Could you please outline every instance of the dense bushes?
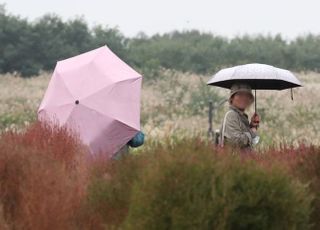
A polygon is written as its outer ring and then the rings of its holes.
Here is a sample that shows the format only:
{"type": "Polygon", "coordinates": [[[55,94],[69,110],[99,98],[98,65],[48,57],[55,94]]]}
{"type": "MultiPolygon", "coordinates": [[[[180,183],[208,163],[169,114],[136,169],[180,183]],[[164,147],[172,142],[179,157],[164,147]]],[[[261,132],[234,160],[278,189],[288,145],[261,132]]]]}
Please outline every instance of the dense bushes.
{"type": "Polygon", "coordinates": [[[312,204],[313,210],[311,217],[313,225],[313,229],[319,229],[320,227],[320,165],[320,146],[306,146],[305,144],[301,143],[297,149],[291,146],[282,146],[281,148],[273,149],[268,150],[267,154],[259,155],[252,156],[258,163],[268,167],[276,162],[282,167],[285,167],[290,174],[297,178],[304,183],[307,183],[314,197],[312,204]]]}
{"type": "MultiPolygon", "coordinates": [[[[315,222],[315,218],[309,222],[313,194],[306,184],[307,180],[297,180],[296,174],[291,174],[291,169],[298,166],[293,163],[287,164],[280,151],[272,164],[269,158],[260,157],[256,158],[256,154],[243,158],[225,153],[218,154],[206,143],[187,140],[170,147],[166,145],[161,145],[146,153],[126,158],[119,162],[113,163],[104,168],[103,173],[96,174],[101,181],[92,183],[90,191],[91,205],[100,204],[96,214],[103,216],[105,222],[107,216],[113,216],[109,223],[114,227],[121,227],[125,229],[309,229],[311,222],[315,222]],[[109,211],[115,215],[106,215],[109,211]]],[[[270,150],[273,155],[275,151],[270,150]]]]}
{"type": "Polygon", "coordinates": [[[192,72],[204,74],[211,74],[222,67],[253,62],[257,62],[269,64],[298,71],[310,70],[319,71],[320,67],[320,37],[316,35],[309,35],[297,38],[289,43],[279,35],[273,36],[245,36],[229,39],[209,33],[202,33],[196,30],[179,32],[175,31],[161,35],[157,34],[150,38],[142,33],[133,38],[127,38],[117,29],[98,25],[90,29],[84,19],[80,18],[64,22],[58,15],[45,15],[32,23],[22,18],[8,14],[0,5],[0,73],[19,71],[24,76],[36,75],[41,70],[53,70],[56,61],[75,55],[106,44],[118,55],[127,62],[144,73],[147,78],[157,77],[159,68],[171,69],[186,72],[192,72]]]}
{"type": "Polygon", "coordinates": [[[292,173],[296,173],[301,180],[305,182],[310,183],[310,187],[314,194],[315,198],[313,202],[313,205],[314,209],[312,214],[312,218],[314,225],[314,229],[319,229],[320,227],[320,173],[319,175],[320,169],[320,147],[316,147],[312,147],[303,149],[303,153],[304,153],[300,158],[297,164],[297,166],[292,173]]]}
{"type": "Polygon", "coordinates": [[[149,164],[143,174],[135,184],[133,188],[129,212],[125,227],[129,229],[308,229],[308,220],[310,212],[310,197],[307,193],[307,189],[300,183],[294,180],[278,167],[266,168],[261,167],[249,160],[244,160],[233,155],[221,156],[213,154],[209,147],[198,146],[188,143],[177,146],[173,152],[162,151],[158,152],[159,156],[149,164]]]}
{"type": "Polygon", "coordinates": [[[81,207],[82,201],[85,195],[87,180],[87,169],[83,159],[84,155],[77,140],[64,129],[52,128],[48,125],[37,123],[29,128],[26,132],[18,134],[10,132],[2,135],[0,141],[0,226],[5,225],[10,226],[10,229],[77,229],[76,226],[79,223],[77,210],[81,207]]]}
{"type": "Polygon", "coordinates": [[[311,229],[319,229],[319,221],[320,147],[301,145],[297,148],[289,147],[273,149],[262,152],[239,156],[236,152],[219,151],[204,141],[187,139],[174,143],[170,142],[156,145],[136,155],[131,155],[116,161],[109,161],[101,156],[94,157],[87,155],[84,146],[64,128],[52,127],[45,124],[35,123],[22,133],[3,133],[0,138],[0,229],[153,229],[311,229]]]}

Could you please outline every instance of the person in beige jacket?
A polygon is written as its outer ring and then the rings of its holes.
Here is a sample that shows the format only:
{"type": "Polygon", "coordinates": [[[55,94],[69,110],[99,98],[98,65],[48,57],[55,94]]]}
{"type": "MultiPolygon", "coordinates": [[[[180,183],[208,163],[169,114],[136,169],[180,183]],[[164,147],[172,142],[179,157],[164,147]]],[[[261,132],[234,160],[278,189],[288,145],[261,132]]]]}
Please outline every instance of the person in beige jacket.
{"type": "Polygon", "coordinates": [[[257,131],[259,124],[260,119],[259,115],[255,113],[252,117],[250,123],[248,117],[245,111],[254,101],[254,96],[253,96],[251,87],[247,84],[240,83],[236,83],[231,86],[229,101],[229,111],[227,111],[222,122],[220,130],[220,134],[219,145],[223,147],[225,145],[229,145],[233,147],[237,147],[243,150],[251,150],[254,145],[258,143],[260,137],[257,135],[257,131]]]}

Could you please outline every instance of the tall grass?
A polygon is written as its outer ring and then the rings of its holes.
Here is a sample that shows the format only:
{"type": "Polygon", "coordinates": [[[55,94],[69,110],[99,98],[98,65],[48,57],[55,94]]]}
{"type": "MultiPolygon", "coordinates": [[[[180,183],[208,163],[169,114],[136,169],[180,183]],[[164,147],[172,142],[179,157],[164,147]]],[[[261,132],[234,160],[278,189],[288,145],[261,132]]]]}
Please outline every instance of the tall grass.
{"type": "MultiPolygon", "coordinates": [[[[211,77],[168,70],[163,70],[154,82],[145,81],[142,88],[141,121],[143,131],[150,137],[157,140],[177,134],[190,137],[197,135],[207,136],[208,124],[208,103],[211,99],[214,105],[220,102],[220,98],[228,98],[229,90],[206,86],[205,82],[211,77]]],[[[261,116],[261,124],[259,129],[260,141],[259,146],[267,146],[271,144],[285,141],[292,142],[298,145],[298,141],[305,139],[310,143],[319,145],[320,119],[318,119],[320,104],[320,73],[296,73],[304,87],[294,89],[294,100],[290,101],[290,90],[276,91],[257,91],[258,102],[257,106],[258,112],[261,116]]],[[[35,120],[37,110],[50,80],[50,73],[42,73],[41,76],[25,79],[15,77],[9,74],[0,76],[0,132],[10,129],[16,129],[20,130],[35,120]]],[[[215,110],[213,120],[213,129],[219,129],[225,112],[228,108],[228,102],[215,110]]],[[[253,112],[253,105],[248,112],[250,116],[253,112]]]]}

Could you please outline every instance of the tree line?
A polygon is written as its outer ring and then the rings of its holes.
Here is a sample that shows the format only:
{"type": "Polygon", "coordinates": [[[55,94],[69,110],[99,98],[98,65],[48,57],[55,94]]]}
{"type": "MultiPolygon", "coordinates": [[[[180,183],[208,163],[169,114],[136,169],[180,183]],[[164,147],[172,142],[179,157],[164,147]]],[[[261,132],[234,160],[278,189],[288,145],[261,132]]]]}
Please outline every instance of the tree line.
{"type": "Polygon", "coordinates": [[[0,73],[15,72],[19,73],[24,77],[36,75],[42,70],[50,71],[54,68],[57,61],[88,51],[106,44],[121,58],[129,64],[152,78],[154,71],[162,68],[202,74],[211,74],[222,67],[253,62],[269,64],[297,71],[320,71],[320,35],[309,34],[298,37],[291,41],[287,41],[280,34],[273,36],[258,35],[254,36],[246,35],[230,39],[210,33],[206,33],[195,30],[185,31],[173,31],[169,33],[148,36],[143,33],[138,34],[132,38],[125,37],[118,29],[100,25],[91,28],[83,18],[77,18],[65,21],[57,15],[47,14],[36,20],[32,21],[8,13],[3,6],[0,6],[0,73]]]}

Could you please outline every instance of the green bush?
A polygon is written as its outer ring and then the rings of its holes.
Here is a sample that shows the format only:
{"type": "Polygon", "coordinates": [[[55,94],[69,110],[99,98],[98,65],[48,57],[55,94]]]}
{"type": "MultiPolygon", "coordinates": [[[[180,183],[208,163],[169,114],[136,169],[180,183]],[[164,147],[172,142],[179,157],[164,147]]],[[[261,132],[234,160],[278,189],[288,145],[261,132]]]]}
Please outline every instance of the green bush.
{"type": "Polygon", "coordinates": [[[119,226],[124,220],[127,215],[131,194],[132,185],[138,176],[139,170],[143,164],[143,159],[140,159],[133,156],[127,156],[122,159],[117,161],[109,161],[99,157],[93,161],[90,183],[88,189],[87,209],[91,212],[90,216],[96,216],[101,224],[101,226],[106,225],[110,228],[119,226]]]}
{"type": "Polygon", "coordinates": [[[301,142],[298,147],[283,145],[279,148],[280,147],[274,147],[265,151],[263,154],[256,155],[255,159],[264,165],[269,167],[271,165],[277,164],[283,168],[286,168],[287,171],[296,178],[303,183],[308,184],[309,189],[314,198],[312,202],[312,212],[310,217],[312,225],[312,229],[316,230],[320,229],[320,173],[320,146],[307,145],[301,142]]]}
{"type": "Polygon", "coordinates": [[[264,170],[254,165],[245,165],[233,164],[231,170],[227,172],[228,175],[226,179],[231,181],[225,191],[225,195],[228,199],[224,211],[227,209],[227,216],[225,225],[223,229],[307,229],[310,227],[308,223],[309,216],[311,212],[311,196],[308,196],[308,191],[305,186],[289,177],[286,173],[278,168],[274,168],[269,171],[264,170]]]}
{"type": "Polygon", "coordinates": [[[244,160],[236,156],[232,156],[215,154],[209,146],[203,143],[195,143],[190,141],[179,144],[172,149],[160,147],[151,153],[153,160],[149,162],[138,179],[133,184],[130,205],[127,217],[124,224],[124,229],[309,229],[309,221],[311,197],[306,187],[291,177],[283,170],[278,167],[266,168],[249,160],[244,160]]]}
{"type": "Polygon", "coordinates": [[[219,153],[209,144],[195,139],[159,144],[145,151],[140,151],[139,155],[130,155],[118,161],[110,161],[106,163],[100,160],[94,165],[88,194],[88,205],[86,209],[91,210],[88,215],[99,218],[100,228],[106,227],[114,229],[263,229],[317,229],[317,222],[319,198],[317,172],[318,156],[314,148],[309,147],[305,148],[284,149],[277,151],[269,150],[262,154],[252,154],[245,158],[227,152],[219,153]]]}
{"type": "Polygon", "coordinates": [[[312,203],[313,207],[313,211],[311,217],[311,221],[313,224],[313,229],[315,230],[320,229],[320,172],[320,147],[314,146],[307,146],[301,145],[296,150],[298,156],[296,160],[296,164],[292,167],[292,171],[301,181],[305,183],[309,183],[311,192],[312,192],[315,198],[312,203]]]}

